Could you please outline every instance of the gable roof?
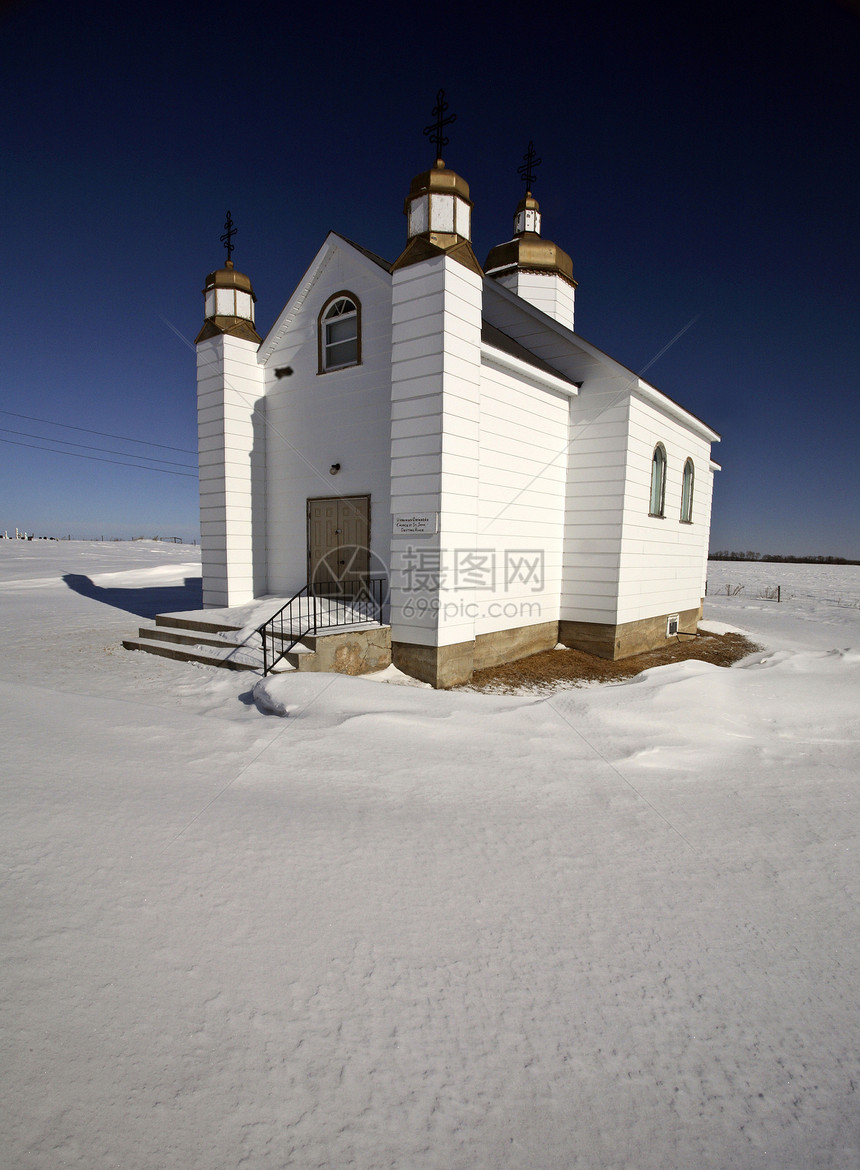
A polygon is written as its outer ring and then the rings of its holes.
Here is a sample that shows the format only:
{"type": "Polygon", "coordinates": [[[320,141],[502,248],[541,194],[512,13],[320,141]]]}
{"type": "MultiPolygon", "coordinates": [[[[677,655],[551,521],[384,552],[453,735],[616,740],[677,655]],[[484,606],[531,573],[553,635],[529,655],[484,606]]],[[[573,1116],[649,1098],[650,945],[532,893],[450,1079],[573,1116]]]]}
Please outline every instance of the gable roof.
{"type": "MultiPolygon", "coordinates": [[[[629,379],[629,392],[637,394],[704,433],[710,441],[719,441],[720,436],[702,420],[618,361],[490,277],[484,277],[484,291],[492,290],[489,303],[495,295],[545,330],[555,334],[579,350],[581,354],[629,379]]],[[[344,246],[390,277],[393,265],[379,255],[335,231],[330,231],[299,285],[260,345],[257,359],[265,363],[274,351],[279,341],[289,329],[293,319],[325,269],[335,247],[344,246]]],[[[583,384],[552,365],[519,341],[494,325],[482,315],[481,341],[523,363],[576,389],[583,384]]]]}
{"type": "Polygon", "coordinates": [[[328,234],[337,237],[362,254],[390,274],[392,270],[392,264],[382,258],[370,250],[343,236],[339,233],[333,231],[328,234]]]}
{"type": "Polygon", "coordinates": [[[481,341],[499,350],[542,372],[553,376],[577,388],[580,384],[573,381],[566,375],[541,358],[534,354],[519,342],[482,318],[481,333],[481,341]]]}
{"type": "Polygon", "coordinates": [[[295,317],[323,273],[336,249],[342,247],[352,252],[362,265],[369,261],[373,266],[372,271],[376,274],[380,268],[390,277],[390,267],[384,259],[331,230],[290,298],[261,342],[258,352],[258,361],[265,364],[274,352],[283,336],[288,332],[295,317]]]}
{"type": "MultiPolygon", "coordinates": [[[[484,297],[484,309],[492,305],[493,298],[515,310],[520,317],[529,319],[530,327],[536,326],[545,334],[554,334],[570,346],[571,358],[577,352],[590,364],[596,364],[610,370],[625,380],[628,392],[639,396],[665,411],[687,426],[691,426],[709,441],[720,441],[720,436],[708,424],[666,394],[647,382],[638,374],[544,312],[493,279],[485,277],[484,284],[485,295],[490,290],[490,298],[484,297]]],[[[554,369],[554,374],[570,381],[570,374],[560,374],[554,369]]],[[[583,381],[587,380],[587,374],[583,374],[583,381]]],[[[577,380],[573,385],[582,385],[577,380]]]]}

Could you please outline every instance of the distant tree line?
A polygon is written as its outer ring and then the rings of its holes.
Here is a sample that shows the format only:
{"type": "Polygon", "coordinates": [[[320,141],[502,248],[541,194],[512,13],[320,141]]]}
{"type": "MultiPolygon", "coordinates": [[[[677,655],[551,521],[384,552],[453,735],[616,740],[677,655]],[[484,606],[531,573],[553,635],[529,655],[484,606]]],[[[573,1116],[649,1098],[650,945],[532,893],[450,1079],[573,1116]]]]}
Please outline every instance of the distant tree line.
{"type": "Polygon", "coordinates": [[[783,563],[854,565],[860,564],[860,560],[829,556],[804,556],[769,554],[762,554],[752,551],[737,551],[720,550],[709,553],[709,559],[715,561],[753,561],[783,563]]]}

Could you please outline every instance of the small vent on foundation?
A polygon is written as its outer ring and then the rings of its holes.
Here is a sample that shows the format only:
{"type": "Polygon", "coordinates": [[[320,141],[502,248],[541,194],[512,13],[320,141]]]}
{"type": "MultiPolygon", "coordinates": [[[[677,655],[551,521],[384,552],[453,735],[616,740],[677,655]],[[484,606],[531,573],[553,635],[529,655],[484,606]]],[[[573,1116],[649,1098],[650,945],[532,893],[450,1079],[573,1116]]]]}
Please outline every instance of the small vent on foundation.
{"type": "Polygon", "coordinates": [[[667,638],[678,634],[679,624],[679,615],[670,615],[667,620],[667,630],[666,634],[667,638]]]}

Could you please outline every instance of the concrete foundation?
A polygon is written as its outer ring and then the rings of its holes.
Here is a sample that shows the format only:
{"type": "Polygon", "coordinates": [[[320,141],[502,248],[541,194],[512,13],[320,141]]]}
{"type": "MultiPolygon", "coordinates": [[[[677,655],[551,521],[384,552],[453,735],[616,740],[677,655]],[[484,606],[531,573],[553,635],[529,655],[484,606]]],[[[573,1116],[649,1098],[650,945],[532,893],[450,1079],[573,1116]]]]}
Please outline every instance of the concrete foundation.
{"type": "MultiPolygon", "coordinates": [[[[315,653],[295,656],[297,670],[334,672],[355,675],[383,669],[392,662],[399,670],[438,689],[445,689],[470,682],[474,672],[517,660],[554,647],[558,643],[613,661],[665,646],[670,639],[666,635],[668,614],[616,625],[565,621],[543,623],[480,635],[473,641],[438,647],[392,641],[389,628],[345,632],[303,639],[315,653]]],[[[701,604],[697,608],[679,612],[678,632],[695,635],[702,612],[701,604]]]]}
{"type": "Polygon", "coordinates": [[[409,643],[392,642],[392,661],[399,670],[438,689],[445,689],[470,681],[473,672],[474,642],[465,642],[447,646],[435,647],[409,643]]]}
{"type": "Polygon", "coordinates": [[[398,669],[435,687],[444,689],[469,682],[474,671],[514,661],[553,647],[558,642],[558,622],[549,622],[479,635],[473,642],[465,642],[447,646],[435,647],[399,642],[392,643],[392,660],[398,669]]]}
{"type": "MultiPolygon", "coordinates": [[[[616,625],[580,622],[562,621],[558,622],[558,641],[570,648],[575,648],[602,658],[617,660],[663,647],[669,640],[666,635],[669,614],[616,625]]],[[[702,615],[701,603],[697,608],[678,612],[678,628],[681,633],[695,634],[702,615]]]]}
{"type": "Polygon", "coordinates": [[[486,669],[529,656],[554,647],[558,641],[558,622],[547,622],[477,636],[474,645],[473,670],[486,669]]]}

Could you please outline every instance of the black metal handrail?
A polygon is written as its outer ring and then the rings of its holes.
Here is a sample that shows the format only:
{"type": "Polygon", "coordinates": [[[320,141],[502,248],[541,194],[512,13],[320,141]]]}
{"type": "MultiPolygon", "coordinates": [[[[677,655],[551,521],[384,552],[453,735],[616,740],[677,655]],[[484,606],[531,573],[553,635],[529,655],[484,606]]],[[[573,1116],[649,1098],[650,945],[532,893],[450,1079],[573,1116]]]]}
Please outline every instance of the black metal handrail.
{"type": "Polygon", "coordinates": [[[349,581],[317,581],[304,586],[271,617],[257,629],[262,641],[264,677],[306,635],[318,633],[322,630],[382,621],[383,607],[387,597],[387,579],[368,577],[349,581]]]}

